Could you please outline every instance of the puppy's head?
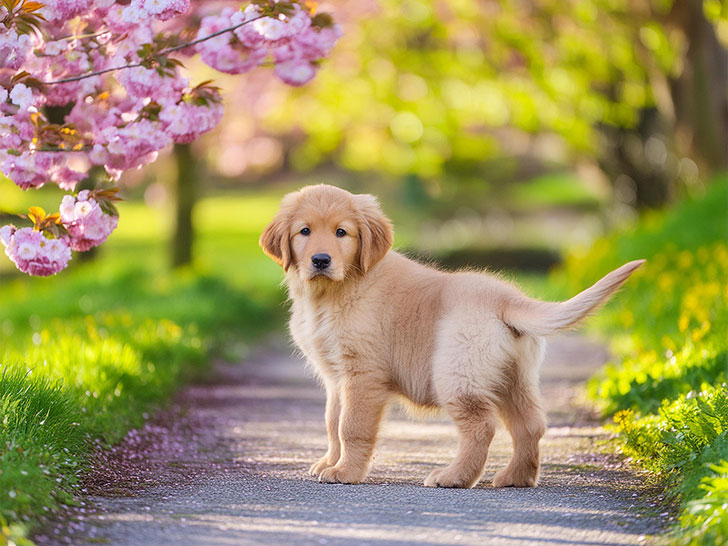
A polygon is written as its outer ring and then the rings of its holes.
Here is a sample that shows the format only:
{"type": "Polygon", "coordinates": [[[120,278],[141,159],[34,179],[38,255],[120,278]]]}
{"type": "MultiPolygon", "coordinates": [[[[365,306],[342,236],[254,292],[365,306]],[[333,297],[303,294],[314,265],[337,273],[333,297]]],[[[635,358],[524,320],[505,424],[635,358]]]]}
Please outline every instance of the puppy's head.
{"type": "Polygon", "coordinates": [[[280,210],[261,235],[260,244],[266,254],[282,266],[287,273],[291,268],[302,281],[321,282],[342,281],[352,275],[365,273],[383,258],[393,244],[393,231],[391,223],[383,214],[375,197],[368,195],[355,195],[333,186],[316,185],[306,187],[283,198],[280,210]]]}

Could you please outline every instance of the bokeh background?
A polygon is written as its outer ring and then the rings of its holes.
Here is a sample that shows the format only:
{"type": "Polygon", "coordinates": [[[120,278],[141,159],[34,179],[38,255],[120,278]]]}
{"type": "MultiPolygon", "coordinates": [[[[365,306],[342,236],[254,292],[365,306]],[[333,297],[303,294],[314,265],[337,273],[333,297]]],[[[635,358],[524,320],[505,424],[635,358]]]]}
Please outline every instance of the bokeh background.
{"type": "MultiPolygon", "coordinates": [[[[697,402],[685,394],[725,382],[728,285],[728,4],[718,0],[343,0],[319,5],[342,25],[343,36],[313,82],[297,90],[283,85],[264,69],[242,76],[225,76],[191,60],[186,66],[193,81],[214,79],[227,101],[222,124],[197,142],[168,149],[152,166],[124,175],[119,228],[97,252],[73,258],[70,269],[51,279],[21,276],[7,259],[0,260],[0,409],[8,419],[0,432],[0,490],[16,493],[0,497],[0,517],[25,523],[73,498],[90,442],[108,446],[139,423],[183,382],[204,374],[213,358],[243,359],[251,346],[284,329],[285,311],[280,269],[259,250],[256,240],[286,191],[322,182],[377,195],[396,226],[395,247],[450,268],[473,266],[503,271],[536,297],[568,298],[626,260],[645,257],[649,264],[591,328],[611,340],[616,364],[591,382],[591,394],[609,416],[618,410],[626,451],[672,484],[686,502],[698,495],[706,464],[728,458],[727,421],[696,422],[697,402]],[[714,430],[694,437],[687,453],[666,451],[660,430],[714,430]],[[662,400],[678,405],[657,417],[662,400]],[[711,445],[712,459],[695,459],[706,447],[711,445]]],[[[19,213],[36,204],[55,211],[62,195],[54,187],[25,193],[0,176],[0,213],[19,213]]],[[[715,389],[705,402],[714,414],[726,395],[715,389]]],[[[218,11],[230,2],[204,2],[202,13],[218,11]]],[[[719,522],[728,537],[726,508],[719,522]]]]}
{"type": "MultiPolygon", "coordinates": [[[[334,13],[345,33],[314,82],[297,90],[280,84],[265,68],[245,76],[227,76],[192,62],[188,66],[192,82],[210,78],[223,88],[227,103],[225,118],[217,129],[190,146],[178,146],[149,168],[126,175],[120,230],[99,254],[116,255],[144,239],[164,241],[167,246],[145,256],[157,266],[191,263],[214,270],[233,268],[236,254],[206,244],[206,231],[231,234],[259,226],[273,207],[254,206],[261,216],[255,227],[247,211],[249,203],[268,198],[276,202],[285,191],[310,183],[324,182],[378,195],[397,226],[397,246],[455,265],[471,264],[542,271],[559,262],[564,248],[588,247],[597,236],[633,220],[638,213],[703,193],[713,174],[728,168],[728,34],[724,2],[687,0],[495,1],[461,0],[370,0],[321,4],[320,9],[334,13]]],[[[39,200],[55,211],[58,196],[50,189],[25,195],[3,181],[2,210],[21,212],[28,203],[39,200]]],[[[201,13],[217,11],[230,2],[205,2],[201,13]]],[[[11,265],[3,260],[2,271],[8,273],[11,265]]]]}

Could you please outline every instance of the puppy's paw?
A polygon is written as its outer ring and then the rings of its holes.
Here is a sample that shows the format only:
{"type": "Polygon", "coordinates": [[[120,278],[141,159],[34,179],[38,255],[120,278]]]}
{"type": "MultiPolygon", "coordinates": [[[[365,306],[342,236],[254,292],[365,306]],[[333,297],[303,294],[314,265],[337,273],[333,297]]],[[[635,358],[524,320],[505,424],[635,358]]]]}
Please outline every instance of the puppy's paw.
{"type": "Polygon", "coordinates": [[[308,471],[309,475],[318,477],[324,469],[334,466],[334,463],[330,463],[328,457],[324,456],[311,466],[308,471]]]}
{"type": "Polygon", "coordinates": [[[456,468],[448,467],[432,471],[429,476],[425,479],[424,484],[427,487],[463,488],[471,488],[478,482],[478,476],[474,477],[465,473],[461,470],[456,468]]]}
{"type": "Polygon", "coordinates": [[[365,476],[365,472],[361,470],[348,468],[337,464],[322,470],[319,475],[319,482],[326,483],[356,484],[361,482],[365,476]]]}
{"type": "Polygon", "coordinates": [[[535,487],[538,483],[538,472],[528,471],[514,471],[510,466],[497,472],[493,479],[492,483],[494,487],[535,487]]]}
{"type": "Polygon", "coordinates": [[[437,487],[438,485],[436,480],[439,475],[442,471],[442,469],[438,469],[432,471],[425,480],[424,482],[424,486],[427,487],[437,487]]]}

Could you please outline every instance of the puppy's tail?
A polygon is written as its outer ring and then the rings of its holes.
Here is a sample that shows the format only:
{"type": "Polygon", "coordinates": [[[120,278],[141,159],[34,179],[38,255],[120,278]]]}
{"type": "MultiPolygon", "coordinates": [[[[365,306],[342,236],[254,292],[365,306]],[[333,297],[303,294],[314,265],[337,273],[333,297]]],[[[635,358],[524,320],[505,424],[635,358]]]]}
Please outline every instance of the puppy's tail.
{"type": "Polygon", "coordinates": [[[628,263],[611,272],[587,289],[565,302],[543,302],[524,297],[516,300],[509,300],[504,307],[502,319],[511,329],[535,335],[548,335],[572,327],[609,299],[613,294],[645,260],[637,260],[628,263]]]}

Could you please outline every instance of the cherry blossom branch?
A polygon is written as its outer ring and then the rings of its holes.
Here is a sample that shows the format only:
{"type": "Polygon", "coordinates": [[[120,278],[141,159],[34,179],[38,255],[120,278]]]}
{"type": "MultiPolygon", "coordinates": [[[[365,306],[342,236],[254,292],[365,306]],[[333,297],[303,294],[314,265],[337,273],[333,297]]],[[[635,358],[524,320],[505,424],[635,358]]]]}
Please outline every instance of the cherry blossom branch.
{"type": "MultiPolygon", "coordinates": [[[[213,33],[207,36],[188,42],[183,43],[160,51],[155,55],[164,56],[176,51],[190,47],[225,33],[233,31],[249,23],[265,17],[262,15],[240,23],[213,33]]],[[[111,72],[129,68],[140,67],[144,65],[143,62],[139,62],[105,69],[76,76],[53,81],[43,82],[46,85],[50,85],[66,83],[78,81],[111,72]]]]}
{"type": "Polygon", "coordinates": [[[119,70],[143,66],[142,63],[134,63],[115,67],[107,68],[105,69],[76,76],[53,81],[43,82],[46,85],[50,85],[66,83],[77,81],[119,70]]]}
{"type": "Polygon", "coordinates": [[[233,26],[213,33],[207,36],[185,43],[162,50],[158,55],[165,55],[169,53],[195,45],[222,34],[233,31],[245,25],[266,17],[265,15],[260,15],[252,19],[245,21],[233,26]]]}
{"type": "Polygon", "coordinates": [[[93,149],[93,146],[89,145],[87,145],[77,148],[66,149],[62,148],[37,148],[33,150],[36,152],[53,152],[57,153],[66,152],[66,153],[73,152],[87,152],[93,149]]]}
{"type": "Polygon", "coordinates": [[[71,40],[97,37],[106,34],[113,32],[109,29],[98,32],[78,35],[69,35],[54,39],[48,41],[55,41],[53,42],[62,41],[66,41],[71,40]]]}

